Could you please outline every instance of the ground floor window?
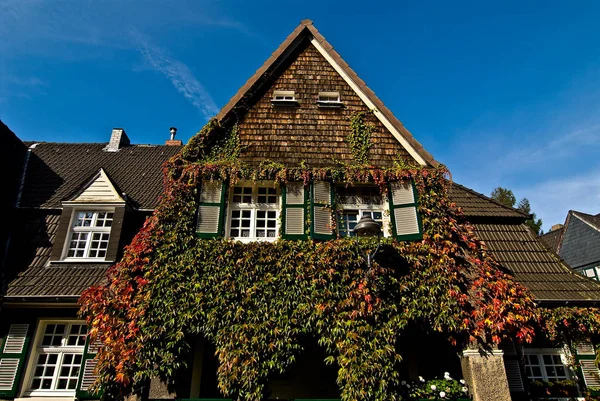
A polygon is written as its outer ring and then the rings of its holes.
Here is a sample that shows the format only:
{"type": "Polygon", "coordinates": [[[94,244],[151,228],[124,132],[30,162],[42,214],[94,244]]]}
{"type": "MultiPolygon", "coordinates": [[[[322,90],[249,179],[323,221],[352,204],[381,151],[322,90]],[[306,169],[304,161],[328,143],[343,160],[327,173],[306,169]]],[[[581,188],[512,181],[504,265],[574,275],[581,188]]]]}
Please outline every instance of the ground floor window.
{"type": "Polygon", "coordinates": [[[531,380],[554,381],[569,379],[570,377],[568,369],[563,360],[562,349],[525,349],[525,364],[527,377],[531,380]]]}
{"type": "Polygon", "coordinates": [[[29,378],[28,390],[31,395],[40,395],[48,393],[74,394],[80,374],[86,338],[87,329],[85,323],[79,322],[46,321],[40,323],[34,346],[33,365],[29,378]]]}

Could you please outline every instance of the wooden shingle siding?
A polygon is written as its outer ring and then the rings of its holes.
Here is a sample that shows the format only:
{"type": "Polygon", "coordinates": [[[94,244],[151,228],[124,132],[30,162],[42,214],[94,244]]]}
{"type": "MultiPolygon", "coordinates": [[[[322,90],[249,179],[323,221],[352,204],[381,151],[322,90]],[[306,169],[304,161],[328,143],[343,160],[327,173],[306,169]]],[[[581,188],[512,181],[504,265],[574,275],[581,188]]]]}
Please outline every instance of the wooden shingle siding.
{"type": "MultiPolygon", "coordinates": [[[[260,94],[239,123],[239,133],[242,144],[248,149],[242,154],[242,160],[254,165],[266,160],[281,162],[289,166],[297,166],[304,160],[311,166],[321,166],[332,165],[332,161],[354,162],[346,137],[350,131],[349,117],[355,113],[369,111],[367,106],[310,42],[306,39],[274,76],[266,91],[260,94]],[[276,107],[271,102],[274,90],[293,90],[298,103],[296,107],[276,107]],[[334,91],[339,92],[344,108],[321,108],[317,102],[319,92],[334,91]]],[[[390,167],[399,153],[406,161],[415,161],[376,117],[369,115],[368,120],[376,126],[372,134],[371,164],[390,167]]]]}

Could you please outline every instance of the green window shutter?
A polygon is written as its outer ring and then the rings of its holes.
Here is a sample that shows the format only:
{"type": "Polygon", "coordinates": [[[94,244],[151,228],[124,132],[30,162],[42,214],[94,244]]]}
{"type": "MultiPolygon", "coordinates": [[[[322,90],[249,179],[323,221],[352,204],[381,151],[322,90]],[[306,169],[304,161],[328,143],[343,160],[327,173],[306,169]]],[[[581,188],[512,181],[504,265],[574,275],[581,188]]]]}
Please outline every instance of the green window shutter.
{"type": "Polygon", "coordinates": [[[31,337],[30,328],[30,324],[11,324],[7,334],[0,345],[0,398],[13,398],[16,396],[22,373],[24,369],[25,361],[31,337]]]}
{"type": "Polygon", "coordinates": [[[98,362],[95,358],[98,351],[102,344],[98,339],[91,344],[89,336],[88,337],[84,350],[78,384],[76,390],[76,397],[79,399],[96,399],[101,397],[101,392],[92,392],[91,389],[92,384],[94,383],[98,376],[95,372],[96,367],[98,362]]]}
{"type": "Polygon", "coordinates": [[[330,182],[324,181],[313,181],[311,188],[312,203],[311,218],[311,235],[313,239],[321,239],[326,240],[335,238],[335,235],[333,227],[332,215],[334,194],[333,193],[333,186],[330,182]]]}
{"type": "Polygon", "coordinates": [[[196,228],[197,236],[201,238],[215,238],[222,235],[225,209],[225,201],[226,183],[220,180],[202,182],[200,190],[198,211],[197,215],[196,228]]]}
{"type": "Polygon", "coordinates": [[[600,387],[600,371],[595,363],[595,350],[593,344],[588,341],[575,343],[576,358],[579,365],[581,374],[587,387],[600,387]]]}
{"type": "Polygon", "coordinates": [[[417,205],[417,192],[413,182],[406,182],[398,181],[389,183],[388,193],[391,225],[394,237],[398,240],[417,240],[422,239],[422,224],[417,205]]]}
{"type": "Polygon", "coordinates": [[[308,191],[305,187],[303,182],[288,182],[282,189],[282,219],[281,236],[285,239],[307,239],[306,229],[307,215],[308,191]]]}

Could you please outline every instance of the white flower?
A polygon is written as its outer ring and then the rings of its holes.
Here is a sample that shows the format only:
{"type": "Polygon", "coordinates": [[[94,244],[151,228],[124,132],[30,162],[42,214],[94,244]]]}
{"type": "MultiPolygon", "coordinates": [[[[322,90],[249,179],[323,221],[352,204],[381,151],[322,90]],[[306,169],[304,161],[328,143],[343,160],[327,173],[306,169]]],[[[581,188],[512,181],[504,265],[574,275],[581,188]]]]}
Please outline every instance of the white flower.
{"type": "Polygon", "coordinates": [[[464,379],[460,379],[460,383],[463,384],[465,384],[466,383],[464,379]]]}
{"type": "Polygon", "coordinates": [[[402,386],[403,385],[406,385],[406,381],[401,381],[402,386]]]}
{"type": "Polygon", "coordinates": [[[411,387],[410,384],[406,384],[406,387],[409,388],[411,387]]]}
{"type": "Polygon", "coordinates": [[[468,392],[468,388],[466,387],[462,387],[462,391],[466,393],[468,392]]]}
{"type": "Polygon", "coordinates": [[[421,376],[419,376],[419,380],[422,382],[425,382],[424,378],[421,376]]]}
{"type": "Polygon", "coordinates": [[[439,393],[440,398],[444,398],[446,395],[447,394],[443,391],[439,393]]]}
{"type": "Polygon", "coordinates": [[[431,385],[431,390],[435,391],[437,388],[435,385],[431,385]]]}
{"type": "Polygon", "coordinates": [[[450,376],[449,372],[445,372],[444,374],[444,378],[447,380],[452,380],[451,376],[450,376]]]}

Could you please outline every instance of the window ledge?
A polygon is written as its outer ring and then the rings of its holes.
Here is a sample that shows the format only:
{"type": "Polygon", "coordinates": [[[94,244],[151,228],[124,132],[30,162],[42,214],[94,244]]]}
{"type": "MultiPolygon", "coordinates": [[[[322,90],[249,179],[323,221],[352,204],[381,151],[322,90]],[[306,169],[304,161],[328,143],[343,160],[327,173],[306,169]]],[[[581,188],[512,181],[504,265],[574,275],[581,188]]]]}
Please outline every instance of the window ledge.
{"type": "MultiPolygon", "coordinates": [[[[44,395],[46,396],[26,396],[18,398],[15,398],[14,401],[47,401],[50,399],[53,401],[75,401],[76,397],[74,396],[49,395],[44,395]]],[[[52,394],[50,393],[45,393],[48,394],[52,394]]]]}
{"type": "Polygon", "coordinates": [[[80,263],[83,264],[113,264],[116,262],[114,261],[102,259],[92,259],[82,258],[80,259],[65,259],[57,261],[52,261],[51,260],[50,265],[68,265],[80,263]]]}
{"type": "Polygon", "coordinates": [[[268,238],[262,238],[264,237],[258,238],[254,238],[250,237],[246,238],[239,238],[229,237],[227,238],[234,241],[238,241],[243,243],[258,242],[273,242],[277,241],[280,237],[268,238]]]}
{"type": "Polygon", "coordinates": [[[325,102],[317,101],[318,106],[321,108],[342,108],[344,107],[344,103],[342,102],[325,102]]]}
{"type": "Polygon", "coordinates": [[[271,100],[272,105],[278,107],[295,107],[299,105],[299,104],[297,100],[271,100]]]}

